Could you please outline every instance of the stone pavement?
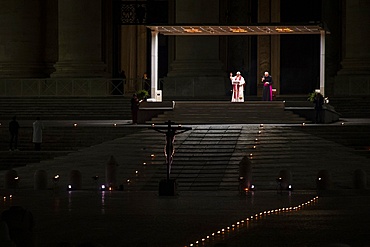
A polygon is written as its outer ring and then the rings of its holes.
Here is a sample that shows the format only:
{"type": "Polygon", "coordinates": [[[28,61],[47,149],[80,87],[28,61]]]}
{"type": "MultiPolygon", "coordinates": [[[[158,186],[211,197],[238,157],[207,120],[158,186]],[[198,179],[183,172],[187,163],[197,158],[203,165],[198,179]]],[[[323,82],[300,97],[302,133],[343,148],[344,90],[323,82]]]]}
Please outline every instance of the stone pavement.
{"type": "MultiPolygon", "coordinates": [[[[228,239],[227,246],[246,246],[242,244],[245,238],[235,236],[233,231],[214,237],[213,240],[202,245],[195,243],[213,232],[221,231],[252,215],[273,209],[297,206],[315,197],[314,186],[315,176],[318,169],[335,169],[334,176],[336,189],[349,189],[351,180],[347,174],[357,166],[367,169],[368,159],[351,153],[348,148],[304,133],[290,130],[288,125],[266,125],[260,134],[258,125],[233,125],[229,126],[193,126],[193,130],[176,138],[176,165],[172,176],[179,180],[179,195],[175,197],[157,197],[158,180],[165,177],[163,150],[164,140],[163,135],[147,129],[147,126],[136,126],[144,130],[128,136],[80,150],[67,156],[17,168],[20,180],[18,189],[14,191],[2,190],[5,199],[1,207],[2,211],[12,205],[20,205],[32,211],[36,220],[35,234],[37,246],[54,246],[64,240],[75,245],[84,241],[90,241],[105,246],[173,246],[212,246],[221,241],[228,239]],[[238,162],[253,149],[257,135],[259,139],[260,145],[252,156],[259,184],[253,196],[240,196],[237,190],[238,162]],[[305,174],[309,172],[311,176],[298,176],[293,180],[299,189],[294,191],[291,196],[277,194],[275,180],[277,173],[281,168],[280,164],[285,164],[290,169],[296,169],[293,174],[305,174]],[[113,154],[118,164],[117,180],[124,185],[124,191],[101,192],[97,189],[100,184],[105,182],[105,165],[113,154]],[[33,174],[40,169],[47,170],[49,177],[60,174],[60,179],[57,187],[51,182],[47,191],[33,191],[33,174]],[[69,192],[65,189],[69,182],[69,172],[74,169],[81,171],[83,190],[69,192]],[[307,156],[324,147],[331,148],[313,157],[324,156],[320,162],[310,161],[307,166],[300,166],[307,156]],[[209,157],[215,156],[226,149],[230,149],[225,160],[219,164],[211,161],[209,157]],[[186,152],[193,145],[204,145],[198,156],[191,152],[186,152]],[[225,177],[214,176],[207,165],[215,166],[211,170],[220,170],[225,177]],[[320,143],[317,149],[310,149],[305,153],[301,153],[309,147],[314,147],[319,139],[320,143]],[[346,166],[349,156],[352,160],[351,167],[346,166]],[[100,176],[98,182],[92,179],[96,175],[100,176]],[[225,142],[217,148],[218,144],[225,142]],[[9,198],[10,193],[14,196],[9,198]]],[[[257,230],[253,235],[257,236],[248,246],[324,246],[314,239],[299,242],[286,239],[277,245],[273,239],[281,235],[276,229],[293,228],[292,232],[306,236],[302,231],[313,234],[331,227],[325,223],[314,228],[306,227],[316,216],[316,211],[312,211],[302,223],[305,227],[295,229],[294,221],[283,221],[283,227],[273,227],[272,239],[264,237],[265,218],[257,224],[253,223],[257,230]]],[[[364,206],[368,201],[368,194],[354,197],[347,197],[359,210],[351,212],[349,204],[343,204],[345,209],[339,208],[344,197],[340,195],[321,199],[324,215],[319,215],[320,223],[333,218],[333,224],[344,222],[356,226],[351,219],[352,215],[367,214],[364,206]],[[339,206],[330,211],[331,202],[339,206]],[[336,220],[338,215],[343,217],[344,221],[336,220]]],[[[284,214],[271,215],[274,225],[278,225],[284,214]]],[[[366,227],[369,223],[367,215],[358,226],[366,227]]],[[[96,124],[113,126],[113,122],[108,121],[102,122],[97,121],[96,124]]],[[[114,121],[121,127],[125,127],[128,123],[114,121]]],[[[294,215],[298,215],[305,210],[290,211],[294,215]]],[[[333,243],[334,237],[324,243],[333,243]]],[[[72,124],[69,122],[59,122],[59,124],[72,124]]],[[[94,124],[88,121],[80,124],[94,124]]],[[[0,176],[4,178],[4,172],[0,172],[0,176]]],[[[250,229],[243,229],[248,233],[250,229]]]]}
{"type": "Polygon", "coordinates": [[[88,246],[123,247],[142,247],[225,246],[229,247],[250,246],[370,246],[370,234],[368,226],[370,222],[370,215],[368,208],[370,201],[370,193],[358,194],[352,192],[345,194],[336,193],[318,197],[311,191],[278,194],[274,191],[257,191],[246,196],[241,196],[233,192],[181,192],[177,197],[159,197],[155,192],[126,192],[116,191],[108,192],[86,191],[59,192],[20,190],[13,192],[11,199],[7,193],[0,207],[2,211],[12,205],[21,206],[31,211],[35,219],[34,236],[35,246],[45,247],[64,246],[78,246],[83,243],[92,243],[88,246]],[[339,243],[349,245],[332,245],[339,243]]]}
{"type": "MultiPolygon", "coordinates": [[[[259,220],[267,216],[260,216],[260,212],[297,206],[315,197],[314,193],[310,192],[279,195],[275,192],[257,192],[253,195],[247,196],[240,196],[234,192],[181,192],[177,197],[158,197],[157,193],[151,192],[125,192],[115,191],[111,192],[83,191],[65,192],[18,190],[13,193],[11,200],[8,195],[1,205],[2,210],[12,205],[19,205],[31,211],[35,219],[35,227],[34,231],[36,246],[56,246],[61,242],[67,242],[75,245],[85,242],[90,242],[108,247],[121,246],[156,246],[160,247],[181,246],[189,246],[203,239],[207,239],[207,245],[211,246],[227,237],[236,235],[238,231],[247,226],[246,218],[253,216],[259,220]]],[[[249,224],[253,225],[255,221],[251,220],[249,224]]]]}

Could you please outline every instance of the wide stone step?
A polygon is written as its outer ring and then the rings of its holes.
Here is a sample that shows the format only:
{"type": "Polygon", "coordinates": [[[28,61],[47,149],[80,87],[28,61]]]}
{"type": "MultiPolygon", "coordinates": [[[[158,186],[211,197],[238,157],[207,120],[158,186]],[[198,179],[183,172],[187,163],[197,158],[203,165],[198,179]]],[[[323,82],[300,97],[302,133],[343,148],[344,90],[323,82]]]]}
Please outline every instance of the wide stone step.
{"type": "Polygon", "coordinates": [[[10,118],[17,114],[18,119],[35,119],[38,115],[43,119],[57,120],[64,119],[131,119],[130,98],[126,97],[49,97],[45,98],[29,97],[24,97],[20,98],[16,97],[9,97],[0,99],[0,115],[2,121],[12,119],[10,118]]]}
{"type": "Polygon", "coordinates": [[[289,111],[284,111],[284,102],[256,102],[236,103],[238,104],[227,102],[176,102],[175,107],[173,111],[166,111],[146,123],[151,124],[160,124],[169,120],[183,124],[216,124],[239,123],[300,123],[305,122],[305,119],[298,116],[289,111]]]}

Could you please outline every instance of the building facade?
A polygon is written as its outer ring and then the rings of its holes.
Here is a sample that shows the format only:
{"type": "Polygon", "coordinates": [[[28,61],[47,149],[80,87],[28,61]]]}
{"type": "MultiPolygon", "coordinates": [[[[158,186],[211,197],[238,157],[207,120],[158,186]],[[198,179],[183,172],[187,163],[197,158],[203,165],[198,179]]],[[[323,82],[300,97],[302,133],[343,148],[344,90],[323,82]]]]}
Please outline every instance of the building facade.
{"type": "MultiPolygon", "coordinates": [[[[367,25],[369,18],[370,2],[365,0],[326,0],[304,1],[282,0],[163,0],[139,1],[93,0],[10,1],[0,0],[0,95],[4,97],[11,96],[63,96],[67,95],[84,96],[92,96],[111,95],[115,87],[120,87],[119,94],[129,94],[145,87],[142,76],[150,72],[150,31],[145,27],[151,23],[176,24],[209,24],[230,25],[237,24],[323,22],[330,33],[326,39],[326,70],[325,87],[327,96],[370,96],[370,29],[367,25]],[[126,79],[125,83],[120,84],[121,71],[125,71],[126,79]]],[[[319,86],[319,37],[301,36],[292,37],[284,36],[182,37],[159,37],[160,56],[158,64],[160,81],[164,99],[226,99],[230,90],[229,73],[240,71],[247,80],[245,95],[259,95],[261,89],[260,78],[264,71],[268,71],[272,74],[278,94],[307,94],[319,86]]]]}

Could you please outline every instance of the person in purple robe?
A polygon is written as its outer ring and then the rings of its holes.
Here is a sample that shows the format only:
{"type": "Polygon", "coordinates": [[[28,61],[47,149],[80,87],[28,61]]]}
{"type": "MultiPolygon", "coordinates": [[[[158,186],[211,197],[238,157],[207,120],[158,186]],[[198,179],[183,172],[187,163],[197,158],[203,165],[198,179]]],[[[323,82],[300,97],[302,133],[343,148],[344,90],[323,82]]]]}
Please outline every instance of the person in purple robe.
{"type": "Polygon", "coordinates": [[[263,78],[262,76],[263,89],[262,100],[265,101],[272,101],[273,97],[272,88],[273,81],[271,75],[270,77],[269,72],[266,71],[264,74],[263,78]]]}

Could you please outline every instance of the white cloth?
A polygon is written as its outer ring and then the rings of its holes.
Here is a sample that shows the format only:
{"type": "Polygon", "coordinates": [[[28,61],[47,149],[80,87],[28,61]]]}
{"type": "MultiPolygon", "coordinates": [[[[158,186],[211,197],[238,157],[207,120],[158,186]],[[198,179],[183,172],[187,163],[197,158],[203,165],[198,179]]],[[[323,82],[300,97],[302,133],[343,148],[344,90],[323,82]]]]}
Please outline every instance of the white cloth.
{"type": "Polygon", "coordinates": [[[34,122],[33,123],[33,143],[42,143],[42,135],[43,125],[41,121],[37,120],[34,122]]]}
{"type": "Polygon", "coordinates": [[[231,102],[244,102],[244,90],[245,82],[244,78],[240,75],[237,75],[233,77],[230,77],[233,88],[231,102]]]}

